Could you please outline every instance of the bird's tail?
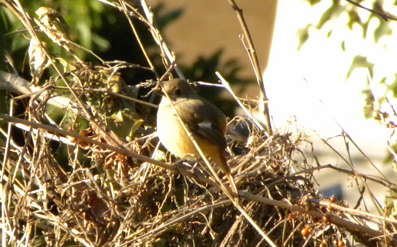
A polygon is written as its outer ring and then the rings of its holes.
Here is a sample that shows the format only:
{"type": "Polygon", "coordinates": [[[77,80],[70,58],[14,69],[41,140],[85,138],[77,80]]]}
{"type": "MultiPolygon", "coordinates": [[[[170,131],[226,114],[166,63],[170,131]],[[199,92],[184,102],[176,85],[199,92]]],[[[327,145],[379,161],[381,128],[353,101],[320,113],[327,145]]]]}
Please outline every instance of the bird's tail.
{"type": "Polygon", "coordinates": [[[237,196],[239,195],[238,192],[237,187],[231,174],[231,172],[227,163],[225,156],[222,152],[219,152],[218,155],[212,157],[216,164],[219,166],[226,176],[229,182],[231,189],[237,196]]]}
{"type": "Polygon", "coordinates": [[[230,173],[225,175],[227,176],[227,177],[231,188],[234,193],[238,196],[239,195],[238,192],[236,185],[233,178],[231,174],[230,173]]]}

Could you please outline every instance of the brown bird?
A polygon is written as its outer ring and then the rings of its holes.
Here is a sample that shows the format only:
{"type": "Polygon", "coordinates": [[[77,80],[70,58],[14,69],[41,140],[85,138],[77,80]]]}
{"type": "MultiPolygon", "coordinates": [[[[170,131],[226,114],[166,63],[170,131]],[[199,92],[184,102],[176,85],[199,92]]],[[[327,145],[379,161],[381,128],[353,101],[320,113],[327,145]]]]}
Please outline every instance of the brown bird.
{"type": "MultiPolygon", "coordinates": [[[[226,127],[226,118],[222,111],[205,99],[199,96],[185,80],[175,79],[168,81],[161,82],[162,90],[166,92],[175,107],[178,114],[183,122],[190,131],[194,139],[204,154],[220,167],[227,177],[233,192],[238,196],[238,192],[225,158],[227,145],[225,137],[226,127]]],[[[157,129],[158,135],[162,143],[170,152],[179,157],[184,158],[188,158],[189,154],[199,158],[200,154],[186,133],[169,101],[164,94],[158,110],[157,119],[157,129]]]]}

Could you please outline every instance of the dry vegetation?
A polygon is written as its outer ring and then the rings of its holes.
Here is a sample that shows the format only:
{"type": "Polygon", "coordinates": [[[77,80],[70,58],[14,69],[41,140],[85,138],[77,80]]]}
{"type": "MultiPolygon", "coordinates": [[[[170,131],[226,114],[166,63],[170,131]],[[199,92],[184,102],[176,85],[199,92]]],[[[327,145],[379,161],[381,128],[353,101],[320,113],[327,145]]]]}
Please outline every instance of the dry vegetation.
{"type": "MultiPolygon", "coordinates": [[[[144,122],[137,112],[146,113],[149,117],[155,115],[155,106],[134,100],[135,92],[154,83],[144,83],[133,88],[126,86],[119,75],[119,69],[133,66],[122,62],[107,63],[100,67],[94,67],[77,59],[73,70],[55,75],[42,85],[33,85],[21,78],[5,73],[1,74],[2,88],[21,95],[10,104],[25,104],[26,112],[21,116],[0,116],[4,120],[14,125],[13,130],[24,128],[22,143],[4,129],[3,134],[7,139],[3,145],[4,157],[1,174],[2,236],[3,246],[130,246],[359,246],[397,246],[397,240],[395,236],[397,222],[391,214],[375,215],[347,208],[345,203],[334,198],[324,198],[315,190],[313,172],[317,169],[335,169],[331,166],[315,167],[308,163],[302,148],[311,144],[303,132],[275,130],[270,136],[248,118],[237,118],[230,121],[230,126],[243,125],[250,129],[250,141],[228,135],[229,147],[235,154],[229,163],[240,190],[240,199],[228,198],[204,164],[190,164],[180,161],[171,165],[166,162],[158,149],[153,126],[144,122]],[[55,108],[62,108],[63,121],[61,127],[69,126],[68,132],[54,125],[50,114],[55,108]],[[120,136],[120,129],[127,128],[129,133],[120,136]],[[131,138],[127,144],[125,135],[131,138]],[[58,154],[65,151],[64,157],[58,154]]],[[[148,12],[139,12],[121,0],[113,6],[133,16],[138,17],[150,28],[164,55],[167,72],[173,71],[173,58],[168,56],[160,35],[147,17],[148,12]]],[[[353,165],[350,171],[340,170],[341,174],[352,176],[365,185],[367,179],[383,185],[387,190],[396,191],[397,186],[388,181],[357,173],[353,165]]],[[[35,21],[29,21],[17,1],[7,1],[6,7],[11,9],[35,38],[38,32],[31,28],[35,21]]],[[[72,53],[68,41],[63,41],[58,34],[52,40],[72,53]]],[[[155,70],[134,65],[136,69],[155,70]]]]}

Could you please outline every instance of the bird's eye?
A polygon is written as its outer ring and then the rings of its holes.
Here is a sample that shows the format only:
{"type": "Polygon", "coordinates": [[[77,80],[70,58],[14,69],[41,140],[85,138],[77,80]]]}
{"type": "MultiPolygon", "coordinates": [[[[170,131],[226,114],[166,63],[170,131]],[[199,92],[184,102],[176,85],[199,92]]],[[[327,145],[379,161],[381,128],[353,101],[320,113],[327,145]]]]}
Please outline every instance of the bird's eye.
{"type": "Polygon", "coordinates": [[[181,89],[176,89],[174,92],[175,96],[180,96],[182,93],[181,89]]]}

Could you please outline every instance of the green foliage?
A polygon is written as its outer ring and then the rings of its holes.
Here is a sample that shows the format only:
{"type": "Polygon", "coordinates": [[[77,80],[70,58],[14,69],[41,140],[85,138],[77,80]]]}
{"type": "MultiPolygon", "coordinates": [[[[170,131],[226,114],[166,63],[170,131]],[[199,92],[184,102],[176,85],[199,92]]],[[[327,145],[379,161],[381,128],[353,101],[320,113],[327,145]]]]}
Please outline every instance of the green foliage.
{"type": "Polygon", "coordinates": [[[318,22],[317,27],[319,29],[323,28],[324,25],[329,21],[337,16],[338,16],[343,12],[345,7],[341,5],[340,6],[340,1],[334,0],[333,2],[332,0],[332,5],[324,12],[318,22]]]}
{"type": "Polygon", "coordinates": [[[389,24],[389,23],[384,21],[380,21],[380,22],[378,26],[374,31],[373,35],[374,35],[375,42],[378,43],[381,37],[389,35],[392,35],[392,29],[389,24]]]}
{"type": "Polygon", "coordinates": [[[312,6],[313,6],[321,2],[321,0],[308,0],[307,2],[312,6]]]}
{"type": "MultiPolygon", "coordinates": [[[[132,31],[128,19],[123,12],[97,1],[87,0],[72,1],[64,0],[51,1],[43,0],[29,1],[25,0],[21,2],[27,13],[33,17],[38,18],[36,12],[41,6],[56,9],[69,26],[68,36],[72,42],[90,50],[105,61],[126,61],[141,66],[149,66],[137,39],[132,31]]],[[[137,111],[124,100],[116,102],[111,96],[99,93],[86,93],[82,100],[97,109],[107,113],[102,116],[109,128],[121,137],[132,137],[137,128],[142,125],[142,119],[152,118],[149,116],[138,116],[138,114],[149,114],[144,111],[137,111]]],[[[6,34],[0,39],[5,45],[0,47],[0,49],[4,48],[13,60],[16,70],[29,81],[30,76],[27,55],[30,35],[21,22],[11,11],[4,7],[0,8],[1,24],[0,34],[6,34]]],[[[232,83],[250,82],[254,79],[241,78],[240,73],[242,66],[235,60],[223,61],[223,53],[221,49],[206,57],[200,57],[192,64],[181,64],[177,61],[178,65],[187,78],[192,81],[199,80],[213,82],[219,80],[215,75],[215,71],[221,72],[224,77],[232,83]]],[[[68,72],[81,69],[79,65],[71,54],[44,33],[39,30],[37,24],[32,21],[40,40],[45,42],[46,49],[55,60],[57,67],[65,73],[65,77],[74,85],[89,83],[85,86],[98,90],[109,89],[106,85],[107,79],[100,79],[80,77],[80,81],[74,81],[74,77],[68,72]]],[[[131,19],[144,48],[160,76],[166,71],[158,45],[154,40],[147,25],[133,15],[131,19]]],[[[179,9],[167,12],[163,3],[157,6],[152,6],[155,22],[160,32],[171,24],[183,14],[183,10],[179,9]]],[[[123,84],[134,85],[149,79],[157,80],[151,71],[139,69],[125,69],[119,72],[123,84]]],[[[217,103],[223,102],[221,108],[231,115],[235,105],[234,101],[221,101],[217,96],[221,91],[204,88],[204,93],[209,92],[210,97],[217,103]]],[[[87,51],[75,46],[71,46],[79,59],[90,64],[104,66],[101,62],[87,51]]],[[[74,117],[51,108],[51,116],[59,122],[64,129],[73,124],[74,117]]],[[[47,81],[55,81],[58,86],[66,86],[60,84],[55,71],[51,66],[45,70],[39,84],[47,81]]],[[[150,114],[156,114],[153,110],[150,114]]],[[[166,41],[168,37],[163,37],[166,41]]],[[[0,66],[4,70],[5,66],[0,66]]]]}
{"type": "Polygon", "coordinates": [[[299,40],[298,48],[296,49],[300,50],[309,38],[309,29],[313,27],[313,25],[311,24],[309,24],[304,27],[300,29],[297,31],[297,35],[299,40]]]}
{"type": "MultiPolygon", "coordinates": [[[[371,44],[380,50],[393,50],[395,43],[388,41],[395,31],[394,25],[397,18],[389,14],[386,8],[386,1],[376,0],[372,2],[360,0],[343,2],[338,0],[334,0],[318,21],[316,28],[319,30],[324,28],[326,24],[335,21],[339,21],[348,16],[347,27],[350,31],[356,31],[360,27],[363,41],[366,45],[371,44]]],[[[385,64],[378,55],[364,49],[356,54],[352,60],[349,68],[346,74],[346,80],[350,78],[353,72],[357,69],[366,69],[369,73],[368,81],[372,84],[380,83],[386,86],[383,95],[376,97],[373,90],[369,85],[361,91],[365,99],[365,104],[363,107],[363,114],[365,118],[376,120],[386,128],[395,129],[396,126],[392,119],[396,116],[395,110],[389,110],[393,108],[388,98],[384,97],[392,92],[395,99],[397,96],[397,69],[389,68],[382,68],[377,66],[385,66],[385,64]],[[380,75],[376,75],[377,71],[382,71],[380,75]]],[[[297,49],[300,49],[310,37],[308,30],[313,26],[307,25],[298,31],[298,34],[300,43],[297,49]]],[[[343,36],[341,39],[341,49],[345,52],[349,52],[347,44],[356,45],[343,36]]],[[[389,147],[392,153],[396,151],[396,143],[389,147]]],[[[395,158],[390,154],[386,162],[390,163],[395,158]]],[[[328,32],[327,38],[331,38],[333,29],[331,28],[328,32]]],[[[393,5],[397,7],[397,3],[395,0],[393,5]]],[[[395,142],[395,140],[391,137],[391,142],[395,142]]],[[[311,4],[313,1],[306,1],[311,4]]]]}
{"type": "Polygon", "coordinates": [[[360,17],[357,12],[353,11],[348,11],[347,14],[348,12],[349,19],[347,25],[351,31],[353,29],[353,25],[356,24],[360,25],[361,26],[363,25],[362,21],[360,17]]]}
{"type": "MultiPolygon", "coordinates": [[[[70,40],[95,53],[105,61],[120,60],[148,67],[146,59],[132,32],[131,27],[124,13],[97,1],[87,0],[72,1],[64,0],[51,1],[43,0],[30,1],[25,0],[20,3],[32,17],[38,18],[35,12],[38,8],[45,6],[57,10],[70,26],[70,40]]],[[[235,60],[221,62],[223,53],[217,50],[207,58],[200,57],[192,64],[181,64],[177,61],[179,67],[183,68],[183,72],[189,80],[218,81],[214,74],[215,71],[220,71],[224,77],[234,83],[252,81],[254,78],[246,79],[240,78],[241,65],[235,60]]],[[[30,76],[27,59],[27,52],[29,44],[29,35],[19,20],[7,8],[0,8],[0,14],[3,18],[1,24],[6,28],[2,29],[7,34],[4,39],[0,39],[5,45],[0,47],[6,49],[15,62],[14,66],[26,79],[30,80],[30,76]]],[[[137,29],[138,34],[154,65],[160,75],[165,72],[161,56],[158,55],[160,51],[146,25],[137,19],[132,17],[133,24],[137,29]]],[[[183,10],[179,9],[166,12],[164,3],[157,6],[152,6],[155,22],[160,31],[169,26],[183,14],[183,10]]],[[[64,71],[70,70],[66,64],[70,64],[73,59],[68,52],[52,42],[44,33],[38,32],[40,40],[46,43],[48,51],[55,56],[61,58],[62,64],[58,64],[60,69],[64,71]]],[[[135,84],[150,79],[156,79],[151,72],[139,70],[127,70],[121,75],[128,84],[135,84]]],[[[81,60],[90,62],[95,65],[100,65],[99,61],[87,52],[77,47],[73,47],[74,51],[81,60]]],[[[47,78],[55,72],[51,67],[44,72],[43,79],[47,78]]],[[[235,105],[224,103],[224,109],[230,113],[235,105]]],[[[168,37],[163,37],[166,41],[168,37]]]]}
{"type": "MultiPolygon", "coordinates": [[[[342,14],[347,14],[349,18],[346,26],[352,31],[354,25],[357,25],[361,27],[363,31],[363,39],[367,38],[367,34],[369,30],[371,21],[377,20],[379,24],[373,31],[372,35],[376,43],[378,43],[381,37],[392,35],[392,29],[389,21],[385,18],[386,12],[383,8],[383,1],[377,1],[373,2],[372,6],[368,7],[364,1],[354,1],[358,4],[362,4],[365,7],[377,12],[370,12],[369,17],[363,21],[359,14],[359,11],[368,11],[348,2],[341,3],[339,0],[333,0],[332,3],[319,19],[317,24],[315,27],[319,30],[323,28],[326,24],[335,20],[341,18],[342,14]]],[[[298,51],[303,46],[310,37],[309,29],[314,25],[309,24],[297,31],[299,39],[298,51]]],[[[348,72],[347,79],[354,69],[365,66],[363,63],[363,57],[358,56],[352,61],[352,65],[348,72]]],[[[332,35],[332,28],[328,33],[327,37],[330,38],[332,35]]],[[[342,40],[342,49],[345,50],[345,40],[342,40]]],[[[313,5],[313,1],[307,1],[312,5],[313,5]]],[[[370,68],[372,76],[373,66],[370,68]]]]}
{"type": "MultiPolygon", "coordinates": [[[[318,30],[324,29],[325,25],[334,21],[340,20],[348,16],[347,27],[351,32],[355,28],[360,27],[362,31],[361,33],[364,40],[368,40],[368,42],[375,42],[375,45],[380,44],[381,38],[393,35],[393,31],[391,23],[395,21],[395,17],[390,16],[384,8],[385,2],[380,0],[376,0],[373,2],[369,2],[361,0],[351,2],[347,1],[333,0],[329,7],[324,12],[319,19],[316,25],[309,24],[297,31],[299,39],[298,51],[303,46],[310,37],[310,33],[309,30],[314,30],[314,26],[318,30]]],[[[370,76],[370,80],[374,79],[375,67],[374,63],[368,61],[368,56],[365,50],[362,53],[358,54],[352,59],[351,64],[346,74],[346,80],[350,78],[354,70],[361,68],[365,68],[368,69],[370,76]]],[[[387,89],[393,91],[393,95],[396,95],[397,89],[397,79],[391,84],[389,83],[387,89]]],[[[346,52],[348,40],[343,37],[341,39],[341,49],[346,52]]],[[[327,38],[331,37],[334,32],[332,28],[327,32],[327,38]]],[[[379,78],[379,83],[384,83],[389,75],[384,78],[379,78]]],[[[306,1],[312,5],[313,5],[319,2],[306,1]]],[[[386,49],[388,44],[386,42],[383,48],[386,49]]],[[[393,5],[397,5],[396,1],[393,5]]]]}
{"type": "Polygon", "coordinates": [[[350,77],[353,71],[358,68],[367,68],[370,74],[371,78],[373,77],[373,73],[374,65],[373,63],[368,62],[367,57],[366,57],[358,55],[356,56],[355,56],[348,71],[346,76],[346,80],[350,77]]]}

